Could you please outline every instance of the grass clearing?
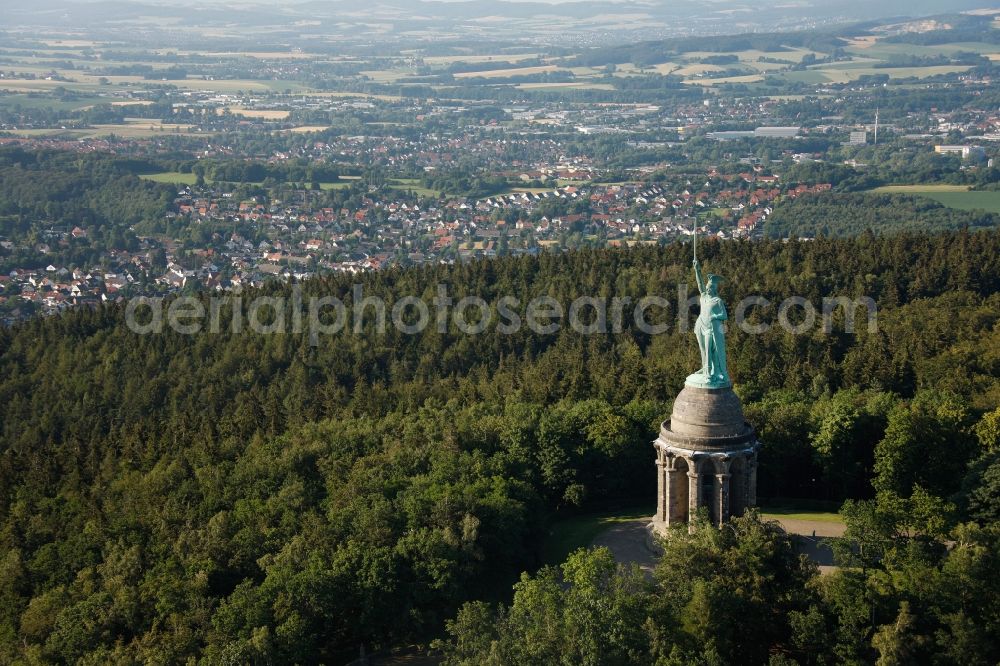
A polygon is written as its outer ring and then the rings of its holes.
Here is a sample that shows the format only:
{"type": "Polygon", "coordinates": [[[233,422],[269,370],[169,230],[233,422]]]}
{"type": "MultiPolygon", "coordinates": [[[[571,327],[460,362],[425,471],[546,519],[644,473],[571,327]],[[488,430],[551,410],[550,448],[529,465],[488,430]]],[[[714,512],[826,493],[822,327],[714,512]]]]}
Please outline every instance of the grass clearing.
{"type": "Polygon", "coordinates": [[[786,499],[775,499],[762,502],[758,508],[762,516],[769,519],[783,519],[834,523],[844,523],[837,510],[839,503],[833,502],[786,499]]]}
{"type": "Polygon", "coordinates": [[[159,172],[161,173],[145,174],[141,175],[140,178],[154,182],[160,183],[182,185],[194,185],[197,181],[197,176],[193,173],[169,172],[159,172]]]}
{"type": "Polygon", "coordinates": [[[1000,214],[1000,191],[973,191],[964,185],[936,184],[925,184],[923,185],[893,185],[876,188],[870,191],[878,193],[886,193],[909,194],[933,199],[945,207],[961,210],[981,210],[992,213],[1000,214]]]}
{"type": "Polygon", "coordinates": [[[844,523],[838,513],[819,511],[797,511],[786,509],[781,509],[761,508],[761,516],[768,519],[782,519],[812,521],[834,523],[844,523]]]}
{"type": "Polygon", "coordinates": [[[438,198],[442,195],[441,191],[427,188],[419,184],[419,179],[404,178],[399,179],[393,179],[388,182],[388,186],[393,189],[412,192],[418,196],[438,198]]]}
{"type": "Polygon", "coordinates": [[[930,193],[923,195],[935,200],[947,207],[962,210],[983,210],[991,213],[1000,214],[1000,191],[968,191],[966,192],[944,192],[930,193]]]}
{"type": "Polygon", "coordinates": [[[882,186],[871,190],[875,192],[898,193],[908,193],[915,194],[949,192],[968,192],[971,186],[963,185],[939,184],[926,184],[924,185],[894,185],[882,186]]]}
{"type": "Polygon", "coordinates": [[[549,527],[548,534],[542,544],[541,555],[543,563],[555,565],[562,563],[570,553],[579,548],[589,546],[601,532],[618,523],[650,518],[653,510],[648,506],[642,506],[584,514],[556,521],[549,527]]]}
{"type": "MultiPolygon", "coordinates": [[[[570,553],[579,548],[589,546],[601,532],[619,523],[650,519],[652,507],[644,505],[643,506],[612,509],[574,516],[555,521],[550,525],[540,553],[543,563],[556,565],[563,562],[570,553]]],[[[767,519],[780,519],[812,521],[836,524],[844,523],[839,514],[826,508],[814,508],[813,503],[805,502],[777,502],[760,507],[761,516],[767,519]]]]}

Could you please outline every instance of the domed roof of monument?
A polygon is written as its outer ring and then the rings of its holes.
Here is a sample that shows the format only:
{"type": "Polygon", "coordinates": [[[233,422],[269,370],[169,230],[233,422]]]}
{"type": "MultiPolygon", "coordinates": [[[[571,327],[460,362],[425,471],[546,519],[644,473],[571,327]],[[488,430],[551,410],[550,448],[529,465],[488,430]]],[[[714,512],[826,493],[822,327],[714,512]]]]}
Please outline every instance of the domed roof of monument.
{"type": "Polygon", "coordinates": [[[674,444],[696,448],[722,448],[739,445],[755,438],[753,429],[745,420],[740,400],[731,387],[708,389],[685,385],[675,400],[670,420],[664,423],[660,435],[674,444]]]}

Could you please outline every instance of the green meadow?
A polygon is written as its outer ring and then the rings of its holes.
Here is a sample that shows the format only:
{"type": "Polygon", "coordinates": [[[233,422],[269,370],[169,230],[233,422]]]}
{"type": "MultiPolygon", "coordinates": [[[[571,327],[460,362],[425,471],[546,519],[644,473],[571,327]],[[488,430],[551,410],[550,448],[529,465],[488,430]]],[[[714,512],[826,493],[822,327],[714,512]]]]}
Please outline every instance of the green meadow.
{"type": "Polygon", "coordinates": [[[969,191],[965,192],[935,192],[922,195],[931,198],[948,207],[963,210],[984,210],[988,212],[1000,214],[1000,191],[969,191]]]}
{"type": "Polygon", "coordinates": [[[192,185],[196,183],[198,177],[193,173],[169,172],[162,172],[158,173],[141,175],[141,178],[154,182],[181,185],[192,185]]]}
{"type": "Polygon", "coordinates": [[[876,188],[872,191],[876,192],[912,194],[932,199],[947,207],[962,210],[982,210],[992,213],[1000,214],[1000,191],[969,191],[968,186],[958,185],[928,184],[930,185],[893,185],[876,188]]]}

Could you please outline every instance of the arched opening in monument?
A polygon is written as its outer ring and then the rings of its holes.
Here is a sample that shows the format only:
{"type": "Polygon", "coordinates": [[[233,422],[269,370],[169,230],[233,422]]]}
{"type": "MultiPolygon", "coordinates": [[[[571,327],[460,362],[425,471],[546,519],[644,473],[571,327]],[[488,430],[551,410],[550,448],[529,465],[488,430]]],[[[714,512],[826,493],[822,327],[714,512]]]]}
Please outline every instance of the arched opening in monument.
{"type": "Polygon", "coordinates": [[[741,456],[735,458],[731,464],[730,469],[730,477],[729,481],[730,485],[729,493],[730,515],[734,517],[741,516],[746,510],[746,465],[745,458],[741,456]]]}
{"type": "Polygon", "coordinates": [[[689,522],[689,508],[690,502],[688,473],[690,469],[686,460],[678,457],[674,462],[674,469],[671,473],[670,496],[669,500],[670,524],[682,524],[689,522]]]}
{"type": "Polygon", "coordinates": [[[719,520],[718,510],[719,511],[716,492],[716,479],[714,467],[711,463],[706,462],[702,466],[699,482],[701,486],[701,506],[707,506],[710,520],[713,524],[717,524],[719,520]]]}

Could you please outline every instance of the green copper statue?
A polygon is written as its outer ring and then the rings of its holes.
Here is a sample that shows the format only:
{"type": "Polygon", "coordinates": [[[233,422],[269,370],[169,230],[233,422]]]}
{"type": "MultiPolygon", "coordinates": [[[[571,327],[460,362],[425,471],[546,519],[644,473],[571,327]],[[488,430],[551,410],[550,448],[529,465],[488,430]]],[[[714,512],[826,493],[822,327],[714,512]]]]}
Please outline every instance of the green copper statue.
{"type": "Polygon", "coordinates": [[[695,325],[695,333],[700,352],[702,365],[699,371],[687,377],[686,385],[701,388],[722,388],[730,386],[730,380],[727,369],[725,339],[723,324],[728,318],[725,305],[718,293],[718,284],[723,278],[714,274],[707,275],[707,283],[703,281],[696,253],[697,233],[695,229],[693,266],[700,295],[700,313],[695,325]]]}

